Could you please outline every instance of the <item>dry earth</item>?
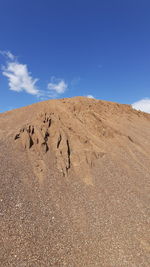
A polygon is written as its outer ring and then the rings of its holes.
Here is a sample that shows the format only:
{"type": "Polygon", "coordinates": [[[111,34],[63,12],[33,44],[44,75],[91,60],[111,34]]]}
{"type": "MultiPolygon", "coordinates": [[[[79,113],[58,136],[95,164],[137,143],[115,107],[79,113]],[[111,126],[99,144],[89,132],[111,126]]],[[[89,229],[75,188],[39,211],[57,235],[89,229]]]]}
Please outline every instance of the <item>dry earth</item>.
{"type": "Polygon", "coordinates": [[[80,97],[70,99],[52,100],[39,103],[26,107],[0,114],[0,266],[33,267],[65,266],[70,267],[97,267],[150,266],[150,170],[150,115],[133,110],[131,106],[80,97]]]}

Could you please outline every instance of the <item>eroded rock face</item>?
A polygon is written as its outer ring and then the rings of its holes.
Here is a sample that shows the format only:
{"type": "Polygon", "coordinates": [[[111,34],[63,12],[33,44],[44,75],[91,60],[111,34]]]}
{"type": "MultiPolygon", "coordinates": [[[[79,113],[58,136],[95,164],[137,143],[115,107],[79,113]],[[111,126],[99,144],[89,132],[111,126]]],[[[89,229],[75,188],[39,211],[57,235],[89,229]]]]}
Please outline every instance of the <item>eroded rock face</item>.
{"type": "Polygon", "coordinates": [[[21,138],[22,143],[24,148],[29,149],[34,145],[39,146],[40,146],[42,150],[46,152],[48,151],[48,147],[47,143],[49,135],[48,129],[49,129],[51,122],[52,121],[48,118],[45,118],[45,120],[43,120],[43,124],[41,121],[41,125],[37,123],[37,124],[30,125],[26,125],[20,129],[19,133],[16,134],[15,139],[16,140],[20,138],[21,138]]]}
{"type": "MultiPolygon", "coordinates": [[[[95,160],[104,155],[104,152],[100,150],[100,145],[93,141],[88,138],[84,127],[85,121],[83,124],[82,120],[79,124],[79,128],[74,128],[73,122],[69,121],[64,123],[60,116],[53,113],[40,113],[37,117],[36,121],[33,122],[33,124],[28,124],[22,127],[19,131],[15,136],[16,142],[20,141],[25,149],[29,150],[34,149],[35,153],[39,152],[43,154],[49,152],[49,153],[53,152],[55,155],[57,167],[59,171],[63,173],[65,177],[68,173],[71,168],[78,174],[82,174],[88,180],[90,180],[90,169],[94,164],[95,160]],[[83,129],[80,133],[80,126],[83,129]]],[[[104,135],[104,127],[102,130],[102,135],[104,135]]],[[[98,121],[100,125],[102,121],[98,121]]],[[[112,137],[112,135],[108,134],[112,137]]]]}
{"type": "Polygon", "coordinates": [[[51,150],[55,153],[58,170],[59,169],[62,173],[63,171],[63,175],[67,175],[68,171],[69,170],[71,165],[70,154],[70,146],[69,141],[67,136],[61,127],[55,122],[59,121],[59,118],[57,118],[52,114],[47,115],[46,113],[44,114],[40,114],[35,122],[31,125],[27,125],[20,129],[19,133],[16,134],[15,139],[15,140],[19,140],[23,143],[22,144],[25,149],[29,149],[33,148],[35,150],[35,154],[37,150],[38,151],[42,153],[46,153],[50,150],[51,150]]]}

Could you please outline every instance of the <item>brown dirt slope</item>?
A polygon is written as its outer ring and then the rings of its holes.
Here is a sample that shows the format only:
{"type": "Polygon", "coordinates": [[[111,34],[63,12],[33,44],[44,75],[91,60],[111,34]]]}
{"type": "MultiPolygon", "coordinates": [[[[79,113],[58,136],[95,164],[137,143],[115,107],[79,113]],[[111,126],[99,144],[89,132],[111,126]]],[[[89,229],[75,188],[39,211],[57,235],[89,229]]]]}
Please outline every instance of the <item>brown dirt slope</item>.
{"type": "Polygon", "coordinates": [[[150,266],[150,209],[150,115],[133,110],[131,106],[81,97],[45,101],[30,106],[0,114],[0,266],[13,266],[17,267],[36,266],[98,267],[103,266],[114,267],[121,266],[150,266]]]}

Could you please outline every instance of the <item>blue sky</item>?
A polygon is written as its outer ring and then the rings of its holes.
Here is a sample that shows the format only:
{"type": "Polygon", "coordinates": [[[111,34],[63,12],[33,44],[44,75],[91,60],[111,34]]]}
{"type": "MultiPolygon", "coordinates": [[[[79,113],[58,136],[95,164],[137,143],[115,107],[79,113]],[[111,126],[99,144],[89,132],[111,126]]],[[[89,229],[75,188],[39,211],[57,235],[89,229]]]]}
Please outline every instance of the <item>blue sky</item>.
{"type": "Polygon", "coordinates": [[[54,98],[72,97],[77,95],[84,96],[91,95],[96,98],[123,103],[131,104],[137,102],[134,107],[150,112],[150,0],[127,0],[123,1],[117,0],[34,0],[0,0],[0,7],[0,112],[34,103],[38,101],[54,98]]]}

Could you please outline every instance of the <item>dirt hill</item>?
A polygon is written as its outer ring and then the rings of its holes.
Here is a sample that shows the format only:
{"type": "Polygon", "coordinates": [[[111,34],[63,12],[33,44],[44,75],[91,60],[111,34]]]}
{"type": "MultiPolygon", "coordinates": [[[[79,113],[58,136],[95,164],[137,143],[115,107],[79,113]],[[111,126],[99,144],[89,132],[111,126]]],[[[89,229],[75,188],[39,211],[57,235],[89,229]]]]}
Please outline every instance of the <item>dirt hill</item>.
{"type": "Polygon", "coordinates": [[[111,267],[134,266],[150,266],[150,226],[149,222],[150,192],[150,115],[139,111],[133,110],[131,106],[81,97],[46,101],[22,108],[0,114],[0,242],[0,266],[13,266],[17,267],[36,266],[98,267],[105,266],[111,267]]]}

